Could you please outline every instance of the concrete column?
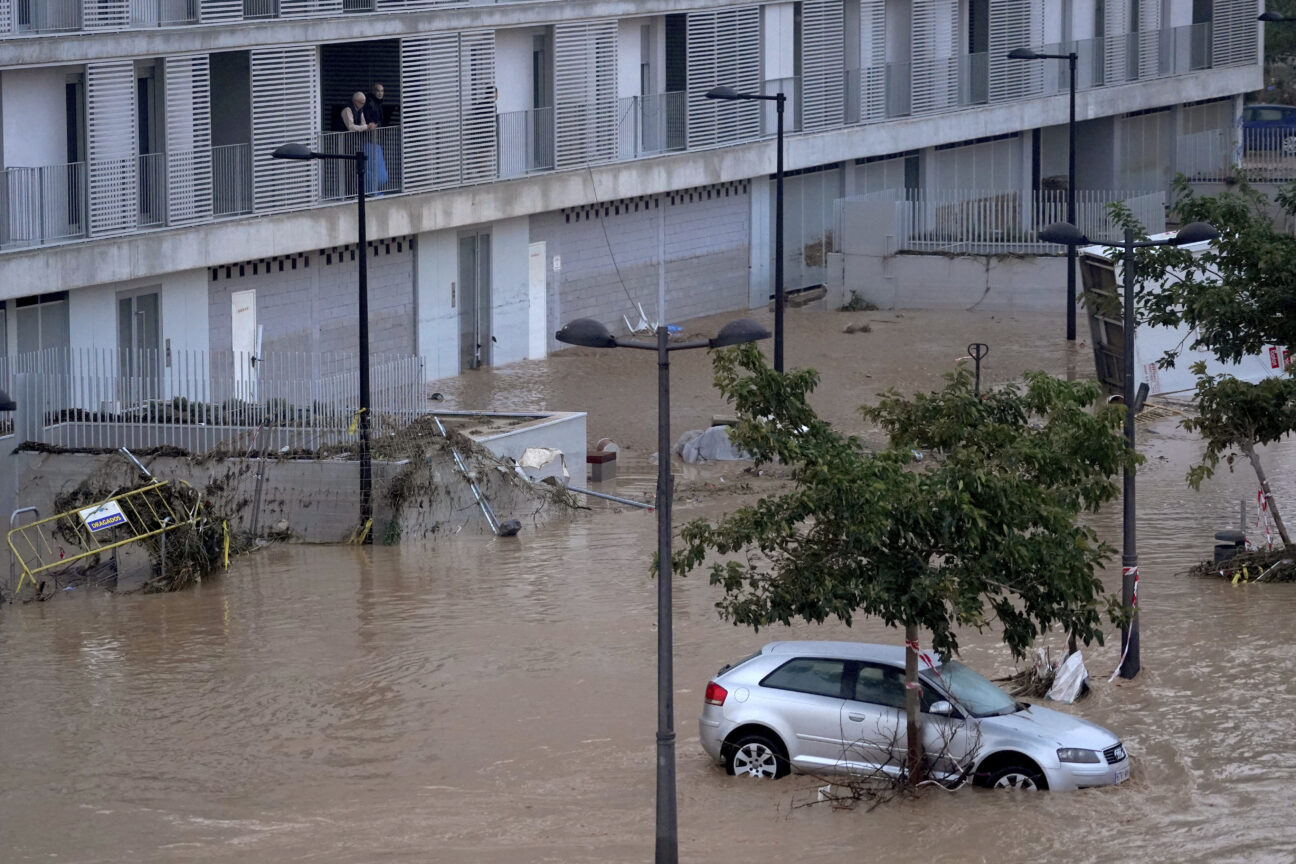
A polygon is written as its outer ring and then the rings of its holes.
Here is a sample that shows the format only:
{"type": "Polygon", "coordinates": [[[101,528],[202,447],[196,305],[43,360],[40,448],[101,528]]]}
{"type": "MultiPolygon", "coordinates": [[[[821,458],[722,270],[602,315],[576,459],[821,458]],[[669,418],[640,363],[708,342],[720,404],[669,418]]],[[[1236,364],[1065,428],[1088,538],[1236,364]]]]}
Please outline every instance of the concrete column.
{"type": "Polygon", "coordinates": [[[773,184],[767,176],[754,177],[750,182],[751,216],[750,223],[750,263],[749,308],[760,308],[766,306],[773,291],[772,271],[773,201],[773,184]]]}

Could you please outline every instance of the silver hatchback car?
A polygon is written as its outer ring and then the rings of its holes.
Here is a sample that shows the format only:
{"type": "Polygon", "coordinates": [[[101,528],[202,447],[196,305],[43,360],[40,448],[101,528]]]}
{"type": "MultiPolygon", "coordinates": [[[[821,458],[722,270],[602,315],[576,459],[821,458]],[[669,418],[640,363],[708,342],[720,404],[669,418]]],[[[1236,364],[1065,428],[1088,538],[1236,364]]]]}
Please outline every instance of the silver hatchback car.
{"type": "MultiPolygon", "coordinates": [[[[773,778],[786,775],[792,768],[810,774],[845,773],[859,776],[900,775],[907,750],[904,711],[904,648],[851,642],[791,641],[766,644],[760,652],[722,669],[707,685],[699,729],[703,749],[731,774],[773,778]]],[[[931,776],[946,781],[968,778],[980,785],[1007,788],[1066,790],[1121,783],[1130,776],[1130,760],[1120,739],[1102,727],[1061,712],[1016,701],[997,686],[958,661],[933,658],[934,667],[920,662],[922,730],[931,776]]]]}

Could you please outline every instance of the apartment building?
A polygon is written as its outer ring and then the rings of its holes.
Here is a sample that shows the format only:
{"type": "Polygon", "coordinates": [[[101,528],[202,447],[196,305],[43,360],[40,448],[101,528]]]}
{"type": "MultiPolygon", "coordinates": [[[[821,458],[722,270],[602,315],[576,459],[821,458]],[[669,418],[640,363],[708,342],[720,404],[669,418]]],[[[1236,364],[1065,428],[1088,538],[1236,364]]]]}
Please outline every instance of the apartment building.
{"type": "Polygon", "coordinates": [[[368,153],[368,274],[373,352],[421,355],[429,379],[546,354],[558,326],[572,318],[671,320],[765,305],[771,286],[775,115],[772,102],[706,99],[717,84],[750,94],[786,93],[788,288],[822,282],[835,200],[878,190],[1039,189],[1066,175],[1068,83],[1066,62],[1008,60],[1012,48],[1078,53],[1080,189],[1164,189],[1174,174],[1177,138],[1213,130],[1232,140],[1243,93],[1262,86],[1255,0],[810,0],[735,4],[718,0],[577,0],[498,3],[450,0],[0,0],[0,351],[10,356],[62,345],[140,350],[168,365],[173,351],[324,351],[356,348],[356,190],[350,162],[273,160],[276,147],[296,141],[324,153],[368,153]],[[342,131],[341,110],[375,83],[384,85],[383,126],[371,132],[342,131]]]}

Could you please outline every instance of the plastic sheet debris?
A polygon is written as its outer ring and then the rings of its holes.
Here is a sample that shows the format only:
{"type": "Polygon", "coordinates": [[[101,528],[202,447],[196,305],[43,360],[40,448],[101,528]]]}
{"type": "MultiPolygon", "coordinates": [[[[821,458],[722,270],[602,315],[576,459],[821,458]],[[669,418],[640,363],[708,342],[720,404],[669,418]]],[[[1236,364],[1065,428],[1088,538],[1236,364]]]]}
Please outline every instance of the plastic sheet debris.
{"type": "Polygon", "coordinates": [[[729,438],[729,426],[714,426],[704,430],[691,430],[683,434],[673,449],[687,463],[694,464],[706,461],[726,461],[751,460],[751,456],[733,445],[729,438]]]}
{"type": "Polygon", "coordinates": [[[1088,674],[1080,651],[1076,651],[1068,656],[1058,667],[1054,673],[1053,683],[1046,695],[1049,700],[1071,704],[1087,689],[1088,674]]]}
{"type": "Polygon", "coordinates": [[[569,477],[563,452],[559,449],[532,447],[525,449],[518,463],[521,468],[533,471],[539,471],[557,461],[558,465],[548,471],[544,474],[559,474],[564,478],[569,477]]]}

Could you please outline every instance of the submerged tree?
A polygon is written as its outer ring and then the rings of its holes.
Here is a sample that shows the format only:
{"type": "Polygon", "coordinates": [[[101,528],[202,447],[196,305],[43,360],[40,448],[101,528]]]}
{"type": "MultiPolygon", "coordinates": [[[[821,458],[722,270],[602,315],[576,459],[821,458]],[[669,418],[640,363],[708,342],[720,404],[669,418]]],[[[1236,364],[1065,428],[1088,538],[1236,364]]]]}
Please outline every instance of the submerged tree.
{"type": "MultiPolygon", "coordinates": [[[[1140,317],[1155,325],[1186,328],[1190,336],[1159,361],[1172,367],[1180,353],[1188,349],[1206,350],[1226,364],[1273,349],[1275,367],[1283,366],[1280,351],[1296,345],[1296,237],[1274,223],[1275,208],[1288,218],[1296,216],[1296,186],[1277,194],[1276,203],[1244,183],[1236,191],[1214,196],[1198,196],[1181,180],[1177,182],[1174,215],[1182,222],[1209,221],[1221,234],[1212,247],[1196,255],[1184,248],[1156,247],[1140,251],[1138,262],[1140,317]]],[[[1291,545],[1256,448],[1296,432],[1296,414],[1292,401],[1296,386],[1289,373],[1254,384],[1229,375],[1207,375],[1204,362],[1191,367],[1198,377],[1195,399],[1200,416],[1183,421],[1184,428],[1201,433],[1207,445],[1202,461],[1189,469],[1187,480],[1194,489],[1213,473],[1223,455],[1232,469],[1234,449],[1243,453],[1251,463],[1285,546],[1291,545]]],[[[1118,222],[1133,225],[1129,211],[1117,211],[1118,222]]]]}
{"type": "Polygon", "coordinates": [[[909,400],[892,391],[862,414],[885,429],[892,446],[876,453],[823,421],[808,403],[819,377],[812,369],[776,374],[754,346],[744,346],[715,355],[716,384],[740,418],[730,437],[760,464],[779,462],[791,467],[792,490],[743,507],[713,523],[702,519],[685,525],[675,567],[682,576],[716,553],[727,558],[710,565],[710,580],[725,592],[717,607],[724,619],[755,628],[799,619],[820,623],[832,616],[849,625],[856,615],[873,616],[906,632],[908,778],[915,783],[924,775],[917,675],[919,629],[930,631],[933,649],[948,655],[958,653],[957,629],[999,624],[1005,644],[1020,659],[1038,635],[1052,627],[1101,644],[1103,619],[1120,622],[1119,598],[1107,595],[1094,571],[1113,551],[1076,518],[1119,494],[1114,478],[1131,457],[1121,434],[1122,407],[1092,408],[1099,393],[1092,382],[1069,383],[1035,372],[1024,381],[979,396],[966,369],[952,374],[943,390],[909,400]],[[933,458],[915,462],[914,451],[932,451],[933,458]]]}

